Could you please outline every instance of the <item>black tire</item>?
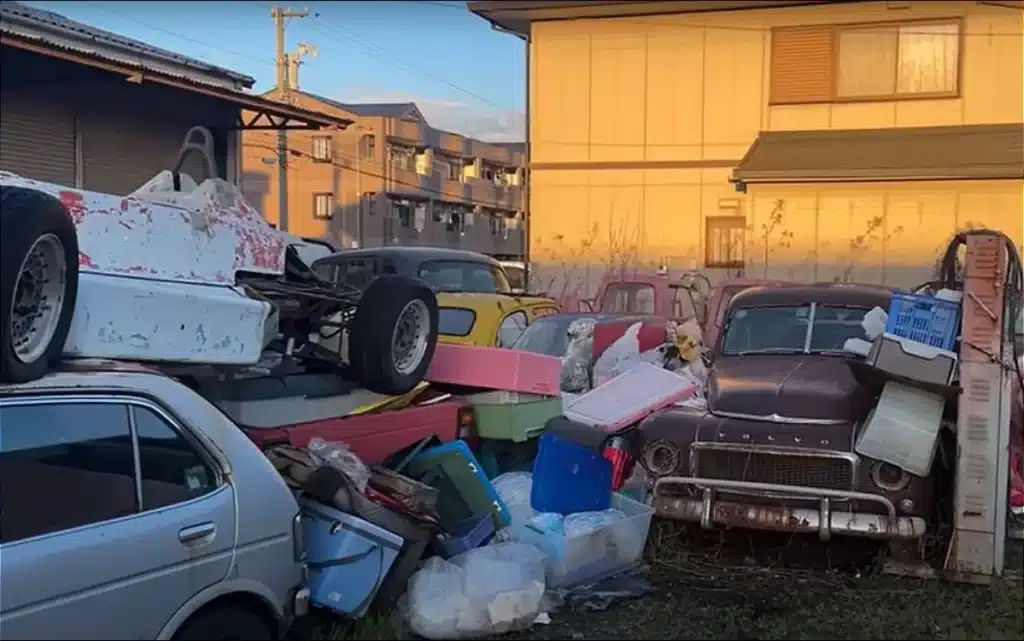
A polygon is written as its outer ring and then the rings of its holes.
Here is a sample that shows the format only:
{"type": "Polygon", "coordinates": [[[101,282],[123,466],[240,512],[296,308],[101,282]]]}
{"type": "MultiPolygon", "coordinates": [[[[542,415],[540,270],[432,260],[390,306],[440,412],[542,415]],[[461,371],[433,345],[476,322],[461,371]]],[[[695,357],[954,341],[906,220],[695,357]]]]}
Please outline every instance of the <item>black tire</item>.
{"type": "Polygon", "coordinates": [[[434,291],[422,280],[400,275],[385,275],[375,279],[363,294],[351,326],[348,340],[350,368],[358,382],[368,389],[381,394],[398,395],[408,393],[423,379],[430,364],[437,343],[438,305],[434,291]],[[405,310],[417,305],[425,307],[429,323],[426,339],[426,348],[418,362],[400,370],[392,356],[392,343],[396,328],[405,310]]]}
{"type": "Polygon", "coordinates": [[[269,641],[277,638],[277,633],[266,618],[259,613],[240,605],[222,605],[203,610],[192,616],[173,637],[175,641],[214,641],[234,639],[248,641],[269,641]]]}
{"type": "Polygon", "coordinates": [[[79,272],[77,235],[74,223],[68,211],[57,198],[39,191],[15,186],[0,186],[0,382],[15,383],[35,380],[45,375],[52,363],[60,357],[70,329],[77,297],[79,272]],[[52,337],[40,355],[27,362],[18,357],[14,348],[12,332],[12,318],[15,290],[25,260],[37,240],[51,234],[60,242],[65,262],[64,285],[59,314],[52,337]]]}

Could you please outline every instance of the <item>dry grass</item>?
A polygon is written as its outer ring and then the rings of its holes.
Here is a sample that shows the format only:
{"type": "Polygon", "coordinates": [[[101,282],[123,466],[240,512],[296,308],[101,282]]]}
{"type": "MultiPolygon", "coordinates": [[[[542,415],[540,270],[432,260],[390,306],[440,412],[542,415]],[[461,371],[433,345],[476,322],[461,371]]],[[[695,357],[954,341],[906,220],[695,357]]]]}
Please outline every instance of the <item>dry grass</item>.
{"type": "MultiPolygon", "coordinates": [[[[877,548],[840,541],[826,546],[806,539],[682,534],[676,524],[656,522],[651,534],[647,557],[657,592],[646,598],[614,604],[607,612],[554,613],[550,624],[500,638],[528,640],[555,639],[917,639],[1023,639],[1024,633],[1024,588],[1020,581],[1001,581],[986,587],[881,576],[874,570],[877,548]]],[[[397,628],[391,615],[376,615],[350,625],[328,620],[294,633],[295,639],[409,639],[409,634],[397,628]]]]}

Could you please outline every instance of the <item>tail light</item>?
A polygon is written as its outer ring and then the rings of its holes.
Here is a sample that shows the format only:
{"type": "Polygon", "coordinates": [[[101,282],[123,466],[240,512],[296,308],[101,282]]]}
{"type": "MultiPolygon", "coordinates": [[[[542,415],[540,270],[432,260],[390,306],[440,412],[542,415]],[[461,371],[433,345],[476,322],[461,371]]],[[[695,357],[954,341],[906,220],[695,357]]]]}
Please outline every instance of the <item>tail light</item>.
{"type": "Polygon", "coordinates": [[[292,524],[292,529],[293,551],[295,561],[301,563],[306,561],[306,553],[304,543],[302,520],[302,514],[298,512],[293,519],[292,524]]]}
{"type": "Polygon", "coordinates": [[[458,409],[457,416],[457,432],[458,438],[464,440],[476,438],[476,431],[475,414],[472,407],[463,407],[458,409]]]}
{"type": "Polygon", "coordinates": [[[611,462],[612,466],[612,490],[617,491],[621,489],[631,474],[635,463],[633,456],[627,451],[624,439],[620,437],[616,437],[611,439],[603,449],[602,453],[604,458],[611,462]]]}

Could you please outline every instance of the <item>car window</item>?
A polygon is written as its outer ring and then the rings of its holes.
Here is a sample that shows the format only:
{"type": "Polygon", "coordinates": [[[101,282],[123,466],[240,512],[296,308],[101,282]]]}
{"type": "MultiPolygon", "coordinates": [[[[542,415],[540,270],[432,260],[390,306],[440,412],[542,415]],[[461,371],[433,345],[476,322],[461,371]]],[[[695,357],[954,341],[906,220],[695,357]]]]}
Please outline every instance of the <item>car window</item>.
{"type": "Polygon", "coordinates": [[[197,452],[189,441],[162,417],[149,408],[137,406],[133,408],[139,444],[139,454],[142,488],[143,510],[150,510],[171,505],[204,495],[217,487],[217,477],[213,470],[197,452]]]}
{"type": "Polygon", "coordinates": [[[723,346],[723,353],[727,355],[764,352],[803,352],[809,325],[810,305],[794,307],[773,307],[743,308],[732,310],[728,320],[723,346]]]}
{"type": "Polygon", "coordinates": [[[514,290],[525,291],[526,287],[526,279],[525,268],[515,265],[503,265],[504,269],[509,281],[510,285],[514,290]]]}
{"type": "Polygon", "coordinates": [[[601,312],[617,313],[655,314],[655,294],[654,289],[651,285],[632,283],[613,283],[606,286],[599,308],[601,312]]]}
{"type": "Polygon", "coordinates": [[[440,260],[423,262],[418,269],[418,276],[439,291],[452,292],[495,293],[511,294],[511,287],[504,271],[500,266],[476,261],[440,260]]]}
{"type": "Polygon", "coordinates": [[[476,316],[475,312],[469,309],[461,308],[447,308],[443,307],[439,309],[438,332],[441,334],[460,337],[469,335],[474,325],[476,316]]]}
{"type": "Polygon", "coordinates": [[[868,311],[867,309],[824,306],[818,305],[815,311],[810,346],[810,351],[842,351],[845,343],[848,339],[855,338],[863,340],[868,339],[861,322],[868,311]]]}
{"type": "Polygon", "coordinates": [[[500,347],[512,347],[526,329],[528,324],[528,320],[524,311],[517,311],[510,314],[504,318],[500,325],[496,344],[500,347]]]}
{"type": "Polygon", "coordinates": [[[1,406],[0,411],[0,516],[0,544],[131,515],[138,510],[128,407],[122,403],[52,403],[1,406]]]}

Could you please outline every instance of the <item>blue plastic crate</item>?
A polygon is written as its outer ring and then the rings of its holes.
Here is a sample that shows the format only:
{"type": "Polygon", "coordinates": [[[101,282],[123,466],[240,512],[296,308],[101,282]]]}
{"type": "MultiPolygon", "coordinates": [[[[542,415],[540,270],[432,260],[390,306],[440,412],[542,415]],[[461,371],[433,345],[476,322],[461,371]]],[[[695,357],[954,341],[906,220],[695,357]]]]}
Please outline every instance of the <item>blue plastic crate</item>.
{"type": "Polygon", "coordinates": [[[600,453],[559,437],[554,434],[548,433],[541,436],[538,443],[538,454],[534,461],[531,497],[531,506],[535,511],[568,514],[586,511],[596,511],[608,509],[612,498],[612,463],[600,453]]]}
{"type": "Polygon", "coordinates": [[[489,516],[475,517],[462,521],[452,532],[436,535],[434,543],[435,552],[445,558],[450,558],[483,545],[493,536],[495,532],[493,520],[489,516]]]}
{"type": "Polygon", "coordinates": [[[947,351],[953,351],[959,330],[960,310],[959,303],[924,295],[896,293],[891,298],[888,313],[888,317],[885,332],[891,334],[947,351]]]}

